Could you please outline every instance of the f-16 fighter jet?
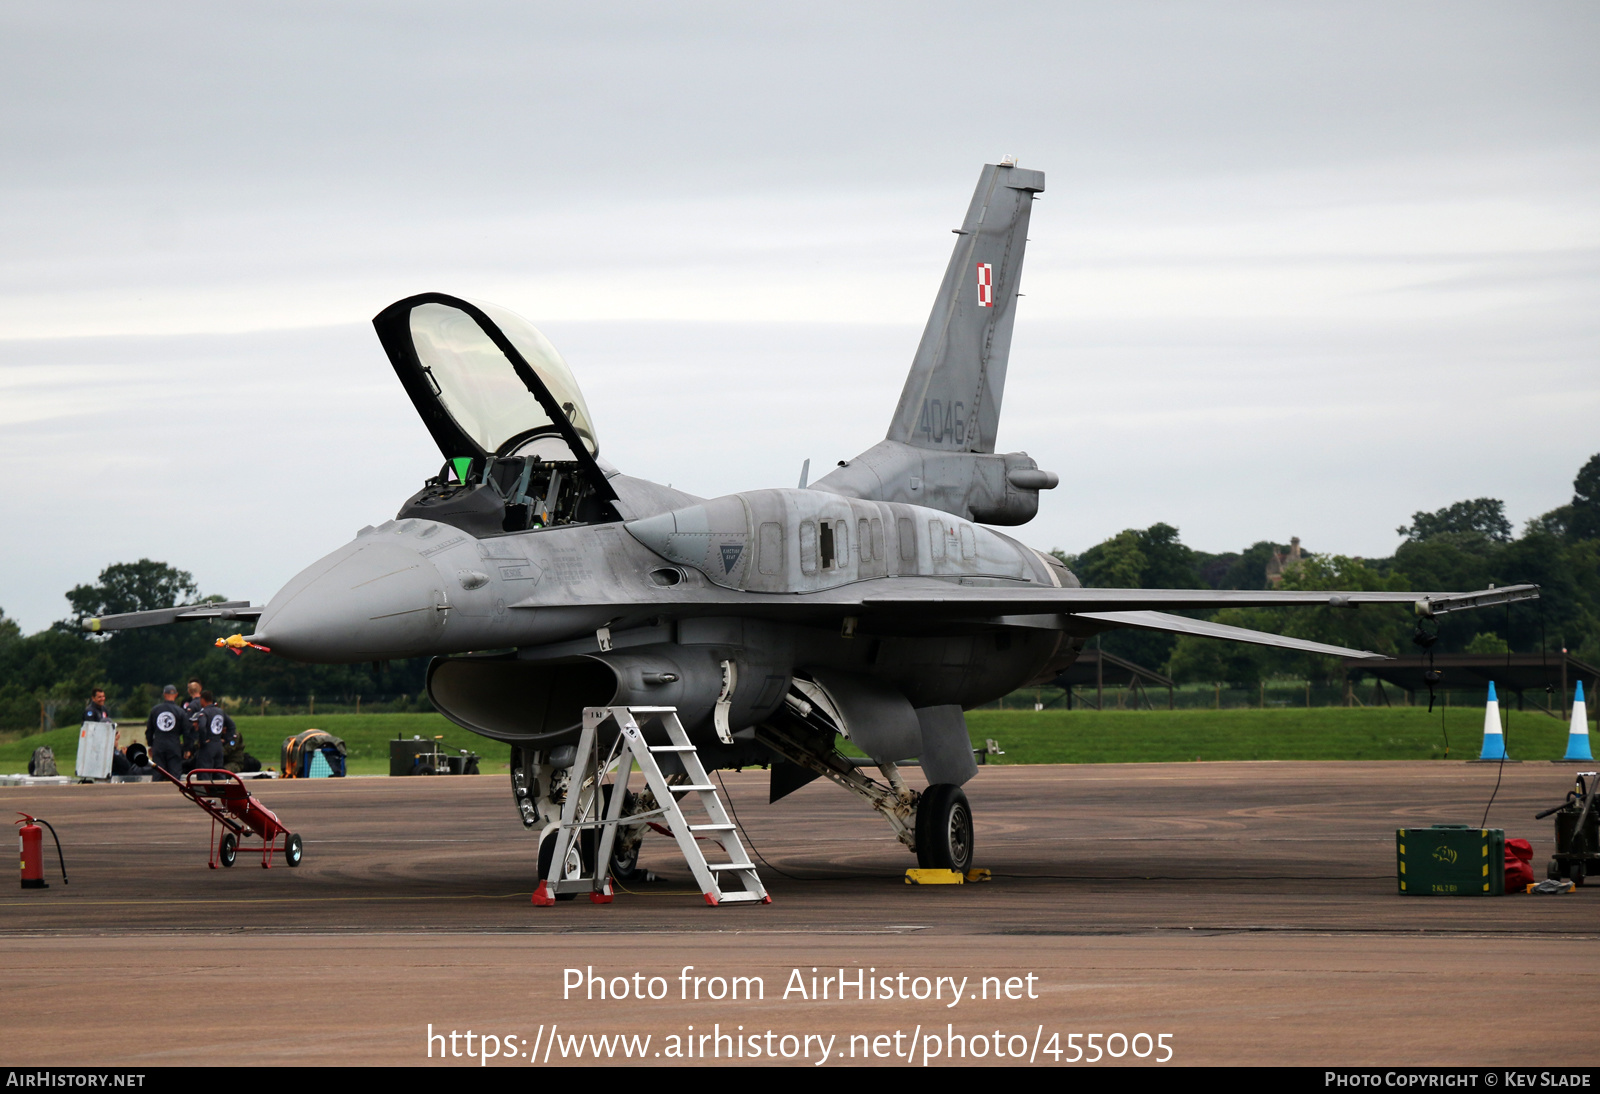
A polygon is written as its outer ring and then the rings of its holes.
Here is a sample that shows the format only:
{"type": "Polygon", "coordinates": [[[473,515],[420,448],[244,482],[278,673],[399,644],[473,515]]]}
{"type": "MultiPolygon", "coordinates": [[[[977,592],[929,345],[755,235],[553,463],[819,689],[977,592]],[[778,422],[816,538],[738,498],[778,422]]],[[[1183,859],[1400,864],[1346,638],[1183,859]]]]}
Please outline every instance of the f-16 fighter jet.
{"type": "Polygon", "coordinates": [[[90,620],[105,630],[191,618],[255,619],[255,632],[237,639],[298,661],[332,663],[432,656],[427,689],[436,708],[462,727],[511,745],[514,800],[525,824],[551,843],[585,706],[675,707],[707,769],[770,765],[772,801],[821,776],[871,802],[923,867],[966,870],[973,860],[972,814],[962,786],[977,773],[963,711],[1060,674],[1095,634],[1120,627],[1168,631],[1341,656],[1378,655],[1166,614],[1172,609],[1412,602],[1421,616],[1538,596],[1533,585],[1465,593],[1086,589],[1056,558],[993,529],[1026,524],[1060,479],[1023,452],[998,453],[996,442],[1030,212],[1045,176],[1008,162],[983,168],[886,437],[817,481],[705,499],[623,473],[604,459],[593,417],[565,360],[534,326],[506,309],[432,292],[397,301],[373,320],[379,340],[446,462],[388,521],[307,567],[262,608],[235,602],[90,620]],[[897,765],[919,760],[928,789],[910,789],[897,765]],[[841,737],[869,759],[849,758],[838,748],[841,737]]]}

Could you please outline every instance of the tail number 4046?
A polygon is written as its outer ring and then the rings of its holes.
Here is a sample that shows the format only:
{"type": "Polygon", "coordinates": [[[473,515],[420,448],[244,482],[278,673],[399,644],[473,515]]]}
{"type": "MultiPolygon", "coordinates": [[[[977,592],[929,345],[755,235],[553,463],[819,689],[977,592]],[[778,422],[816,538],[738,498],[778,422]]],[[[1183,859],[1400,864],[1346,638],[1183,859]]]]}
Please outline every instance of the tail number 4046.
{"type": "Polygon", "coordinates": [[[964,415],[964,402],[945,403],[937,399],[925,399],[922,403],[917,429],[936,443],[951,441],[958,445],[964,443],[965,424],[964,415]]]}

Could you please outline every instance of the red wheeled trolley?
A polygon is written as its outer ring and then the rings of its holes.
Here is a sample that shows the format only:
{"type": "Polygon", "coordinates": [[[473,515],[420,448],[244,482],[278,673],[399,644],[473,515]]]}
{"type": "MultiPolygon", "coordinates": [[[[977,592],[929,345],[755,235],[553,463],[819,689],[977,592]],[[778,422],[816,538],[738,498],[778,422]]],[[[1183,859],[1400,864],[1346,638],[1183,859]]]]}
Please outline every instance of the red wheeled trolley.
{"type": "Polygon", "coordinates": [[[261,850],[263,868],[270,868],[279,837],[283,837],[282,855],[289,866],[299,866],[304,848],[300,836],[290,832],[274,813],[253,797],[245,783],[237,774],[221,769],[196,769],[180,780],[158,768],[183,795],[208,813],[213,818],[210,867],[232,867],[239,850],[261,850]],[[247,834],[252,834],[262,840],[258,846],[242,846],[239,840],[247,834]],[[218,839],[218,826],[223,829],[218,839]]]}

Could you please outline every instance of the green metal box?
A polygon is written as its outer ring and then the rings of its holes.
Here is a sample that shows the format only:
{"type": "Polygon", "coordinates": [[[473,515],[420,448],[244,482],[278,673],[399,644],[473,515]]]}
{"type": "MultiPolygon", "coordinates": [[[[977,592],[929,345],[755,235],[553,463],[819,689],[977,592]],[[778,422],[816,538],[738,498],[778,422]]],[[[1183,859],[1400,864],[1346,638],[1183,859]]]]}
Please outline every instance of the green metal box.
{"type": "Polygon", "coordinates": [[[1399,893],[1405,895],[1499,896],[1505,893],[1504,831],[1451,824],[1397,830],[1396,838],[1399,893]]]}

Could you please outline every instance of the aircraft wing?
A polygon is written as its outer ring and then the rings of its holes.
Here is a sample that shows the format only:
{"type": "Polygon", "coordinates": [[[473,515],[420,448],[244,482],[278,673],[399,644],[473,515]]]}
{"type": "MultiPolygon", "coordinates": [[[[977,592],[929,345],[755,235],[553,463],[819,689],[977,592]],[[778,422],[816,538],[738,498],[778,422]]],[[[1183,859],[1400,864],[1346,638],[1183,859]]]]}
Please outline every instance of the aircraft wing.
{"type": "Polygon", "coordinates": [[[183,621],[215,619],[222,620],[257,620],[264,610],[260,605],[252,607],[248,601],[230,601],[158,609],[136,612],[115,614],[84,619],[83,628],[92,632],[113,631],[161,625],[183,621]]]}
{"type": "Polygon", "coordinates": [[[507,606],[512,608],[605,607],[625,612],[668,610],[689,614],[734,611],[781,617],[851,613],[928,617],[939,616],[967,618],[1030,615],[1148,612],[1166,610],[1209,610],[1236,607],[1328,606],[1354,608],[1364,605],[1405,605],[1426,618],[1457,611],[1539,598],[1539,586],[1525,584],[1465,593],[1400,591],[1147,589],[1056,588],[989,579],[982,585],[921,578],[880,578],[815,592],[793,593],[744,592],[717,587],[655,589],[638,599],[538,594],[507,606]]]}
{"type": "Polygon", "coordinates": [[[859,597],[863,609],[917,610],[958,608],[989,614],[1132,612],[1164,609],[1213,609],[1240,607],[1329,606],[1355,608],[1365,604],[1403,604],[1412,606],[1418,615],[1432,617],[1454,611],[1538,598],[1538,585],[1519,585],[1467,593],[1368,591],[1044,588],[1033,586],[978,587],[917,580],[891,580],[887,582],[860,583],[879,586],[859,597]]]}
{"type": "Polygon", "coordinates": [[[1134,589],[1051,588],[1008,582],[978,586],[921,578],[887,578],[854,583],[834,589],[802,594],[750,593],[716,587],[664,589],[646,602],[536,596],[509,606],[514,609],[604,608],[615,611],[618,621],[644,613],[682,616],[741,614],[788,619],[835,620],[845,616],[886,617],[917,623],[998,621],[1018,617],[1068,616],[1084,623],[1091,632],[1121,627],[1209,637],[1334,656],[1383,659],[1384,655],[1168,614],[1157,609],[1216,609],[1230,607],[1332,606],[1354,608],[1364,604],[1408,605],[1420,616],[1432,617],[1454,611],[1538,598],[1539,586],[1521,585],[1465,593],[1370,591],[1134,589]]]}

